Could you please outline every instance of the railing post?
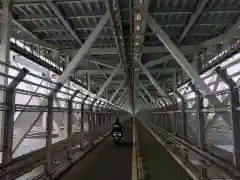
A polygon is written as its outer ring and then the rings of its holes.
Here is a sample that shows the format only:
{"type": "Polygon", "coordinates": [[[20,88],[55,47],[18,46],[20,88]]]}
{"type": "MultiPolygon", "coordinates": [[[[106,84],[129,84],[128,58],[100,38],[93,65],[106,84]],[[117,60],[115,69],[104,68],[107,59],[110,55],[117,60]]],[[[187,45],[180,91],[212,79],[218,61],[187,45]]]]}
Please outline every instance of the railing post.
{"type": "MultiPolygon", "coordinates": [[[[206,146],[205,125],[204,113],[202,111],[204,107],[203,104],[203,99],[202,94],[196,87],[196,86],[191,83],[189,85],[194,93],[195,93],[197,97],[196,102],[197,107],[196,108],[197,111],[196,114],[198,125],[199,128],[198,129],[199,137],[198,135],[199,140],[199,144],[201,149],[206,150],[206,146]]],[[[203,159],[202,162],[204,167],[201,168],[201,174],[202,178],[207,178],[207,168],[205,166],[205,162],[203,159]]]]}
{"type": "Polygon", "coordinates": [[[237,88],[237,84],[227,75],[226,70],[220,67],[217,67],[215,70],[216,72],[225,83],[229,86],[230,92],[230,118],[232,126],[233,136],[233,142],[234,148],[233,156],[234,166],[239,169],[240,167],[240,140],[239,136],[240,132],[240,125],[239,118],[240,114],[237,108],[239,104],[239,93],[237,88]]]}
{"type": "Polygon", "coordinates": [[[100,99],[96,107],[95,122],[94,123],[96,131],[96,134],[94,133],[96,136],[96,138],[99,138],[99,131],[100,125],[99,127],[100,115],[100,108],[99,110],[101,102],[100,99]]]}
{"type": "Polygon", "coordinates": [[[68,140],[68,144],[67,155],[69,160],[71,159],[72,155],[71,156],[72,152],[72,132],[73,134],[72,129],[72,123],[73,107],[73,100],[79,92],[79,90],[78,90],[74,92],[68,101],[68,117],[67,128],[68,140]]]}
{"type": "Polygon", "coordinates": [[[80,121],[81,129],[81,133],[85,132],[84,131],[84,122],[85,124],[84,119],[85,118],[84,109],[85,101],[88,99],[89,95],[86,95],[81,104],[81,123],[80,121]]]}
{"type": "MultiPolygon", "coordinates": [[[[182,126],[181,128],[182,130],[182,137],[184,141],[187,141],[188,140],[187,129],[187,124],[186,111],[185,113],[186,107],[186,103],[184,97],[176,90],[175,89],[175,93],[181,100],[181,116],[182,124],[181,122],[182,126]]],[[[184,160],[187,162],[188,160],[188,152],[185,148],[183,151],[184,160]]]]}
{"type": "MultiPolygon", "coordinates": [[[[26,69],[24,67],[12,81],[8,86],[8,88],[6,94],[5,104],[7,108],[6,112],[4,114],[3,119],[4,123],[3,136],[3,147],[2,162],[5,166],[6,164],[6,168],[3,169],[3,174],[8,171],[7,170],[7,165],[12,161],[12,157],[13,155],[12,151],[13,141],[13,134],[14,122],[15,106],[16,88],[19,84],[22,81],[29,71],[26,69]]],[[[3,180],[8,180],[8,175],[4,175],[3,178],[3,180]]]]}
{"type": "Polygon", "coordinates": [[[53,121],[53,106],[54,96],[55,98],[58,91],[59,91],[62,86],[61,82],[60,84],[59,82],[54,89],[53,89],[51,93],[48,97],[47,113],[46,128],[46,162],[44,168],[45,175],[46,177],[51,179],[51,175],[50,171],[52,166],[52,149],[51,151],[52,143],[52,139],[53,121]]]}
{"type": "Polygon", "coordinates": [[[90,109],[91,113],[90,111],[89,126],[89,139],[91,147],[93,145],[94,137],[93,132],[94,134],[94,126],[95,116],[94,118],[95,114],[94,109],[94,105],[97,100],[98,99],[94,99],[91,104],[90,107],[90,109]]]}

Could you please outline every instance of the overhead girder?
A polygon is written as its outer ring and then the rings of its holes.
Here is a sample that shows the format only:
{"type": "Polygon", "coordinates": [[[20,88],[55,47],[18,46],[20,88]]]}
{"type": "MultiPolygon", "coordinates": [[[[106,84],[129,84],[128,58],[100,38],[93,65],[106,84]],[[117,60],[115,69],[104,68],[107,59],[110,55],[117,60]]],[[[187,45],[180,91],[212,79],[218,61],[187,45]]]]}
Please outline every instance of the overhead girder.
{"type": "Polygon", "coordinates": [[[144,90],[145,94],[146,94],[152,103],[154,106],[156,102],[156,101],[153,97],[144,86],[141,82],[140,84],[140,87],[144,90]]]}
{"type": "MultiPolygon", "coordinates": [[[[161,27],[160,28],[149,14],[147,17],[147,22],[152,30],[154,31],[159,39],[166,47],[178,63],[184,70],[187,74],[192,80],[193,82],[197,87],[197,89],[201,91],[204,95],[208,95],[211,94],[211,91],[209,87],[204,81],[192,67],[181,52],[177,47],[169,38],[165,32],[163,31],[161,27]]],[[[215,96],[207,96],[207,97],[211,104],[218,106],[222,104],[219,99],[215,96]]],[[[228,123],[227,120],[228,117],[224,114],[221,114],[221,115],[226,122],[228,123]]]]}
{"type": "MultiPolygon", "coordinates": [[[[79,69],[81,70],[77,70],[77,72],[81,73],[98,74],[109,74],[113,73],[113,70],[111,69],[79,69]]],[[[161,74],[172,74],[181,70],[178,68],[163,68],[165,69],[157,68],[151,68],[147,70],[151,73],[156,73],[161,72],[161,74]]],[[[124,74],[124,69],[120,69],[115,73],[118,74],[124,74]]],[[[146,74],[141,70],[140,69],[135,72],[137,72],[142,74],[146,74]]]]}
{"type": "Polygon", "coordinates": [[[196,22],[198,18],[202,12],[204,8],[208,2],[210,0],[202,0],[198,1],[198,2],[196,6],[196,10],[188,19],[188,23],[185,25],[183,31],[182,29],[182,33],[178,40],[179,45],[180,44],[186,36],[190,30],[196,22]]]}
{"type": "Polygon", "coordinates": [[[59,19],[69,32],[76,40],[80,45],[84,44],[82,42],[76,33],[72,28],[69,23],[67,19],[65,19],[60,11],[57,6],[58,5],[53,4],[52,0],[51,0],[47,2],[48,5],[52,11],[56,14],[59,19]]]}
{"type": "Polygon", "coordinates": [[[98,91],[97,96],[98,97],[102,96],[101,95],[112,80],[113,78],[119,70],[120,66],[121,68],[122,62],[119,62],[118,64],[112,72],[111,74],[102,86],[100,90],[98,91]]]}
{"type": "Polygon", "coordinates": [[[162,89],[157,82],[148,71],[140,61],[140,59],[139,61],[136,57],[135,60],[135,61],[140,68],[141,68],[144,73],[149,79],[153,85],[154,85],[158,92],[164,99],[165,101],[163,102],[169,104],[170,102],[168,96],[162,89]]]}
{"type": "Polygon", "coordinates": [[[139,88],[138,92],[139,94],[142,98],[146,105],[150,108],[152,105],[153,104],[149,103],[139,88]]]}
{"type": "MultiPolygon", "coordinates": [[[[236,24],[231,28],[226,29],[224,33],[222,35],[215,37],[212,38],[203,42],[199,45],[199,49],[196,48],[196,50],[192,49],[192,53],[196,52],[203,48],[208,48],[217,44],[222,43],[228,42],[230,39],[240,37],[240,30],[238,26],[238,25],[240,22],[240,16],[239,16],[236,21],[236,24]]],[[[167,55],[159,59],[153,60],[144,64],[146,68],[154,66],[173,59],[172,55],[167,55]]],[[[184,54],[184,50],[183,52],[180,45],[180,49],[184,54]]]]}
{"type": "Polygon", "coordinates": [[[212,93],[211,92],[209,88],[198,74],[192,67],[186,59],[179,49],[169,38],[167,34],[163,31],[161,27],[157,25],[154,19],[149,15],[147,17],[147,22],[150,27],[156,34],[159,39],[165,46],[169,51],[174,58],[178,63],[184,70],[192,80],[205,95],[208,94],[212,93]]]}
{"type": "MultiPolygon", "coordinates": [[[[87,52],[91,55],[113,55],[118,54],[118,49],[114,47],[110,47],[112,48],[92,48],[87,52]]],[[[153,46],[147,47],[149,46],[145,46],[143,47],[142,48],[142,53],[145,54],[161,54],[168,53],[168,50],[163,46],[153,46]]],[[[198,51],[204,48],[206,48],[196,45],[184,45],[180,46],[181,51],[187,54],[190,54],[196,51],[198,51]]],[[[79,50],[75,49],[63,49],[64,52],[67,52],[74,55],[79,50]]]]}
{"type": "Polygon", "coordinates": [[[111,97],[109,101],[109,102],[113,102],[113,101],[120,90],[120,88],[121,90],[124,85],[125,81],[125,77],[124,75],[124,79],[115,91],[113,95],[111,97]]]}
{"type": "MultiPolygon", "coordinates": [[[[72,73],[79,63],[79,62],[83,60],[85,55],[86,55],[87,51],[92,45],[105,24],[108,20],[111,13],[107,12],[106,13],[99,22],[95,29],[94,30],[89,37],[81,47],[79,51],[68,65],[64,71],[60,76],[57,81],[59,85],[60,86],[64,84],[68,79],[72,73]]],[[[14,144],[19,144],[19,142],[22,142],[24,138],[28,133],[41,116],[43,112],[38,112],[30,114],[32,115],[28,119],[28,121],[26,121],[26,114],[20,117],[18,121],[19,127],[14,127],[14,133],[16,134],[16,138],[14,140],[14,144]]],[[[42,106],[46,106],[47,104],[47,99],[45,99],[40,102],[41,107],[42,106]]]]}

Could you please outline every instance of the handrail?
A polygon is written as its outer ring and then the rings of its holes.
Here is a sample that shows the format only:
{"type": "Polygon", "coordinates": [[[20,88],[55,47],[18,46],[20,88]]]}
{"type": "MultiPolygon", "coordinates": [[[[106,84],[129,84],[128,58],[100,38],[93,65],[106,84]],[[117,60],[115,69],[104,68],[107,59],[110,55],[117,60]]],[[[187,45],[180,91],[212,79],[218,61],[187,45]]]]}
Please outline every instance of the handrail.
{"type": "Polygon", "coordinates": [[[237,169],[233,167],[233,165],[225,161],[224,161],[211,153],[205,150],[202,150],[199,146],[188,143],[190,142],[185,141],[178,137],[168,132],[157,126],[151,124],[151,126],[168,138],[168,141],[171,137],[173,141],[178,143],[202,158],[203,159],[209,163],[222,170],[223,171],[232,178],[235,178],[240,176],[240,170],[237,169]]]}

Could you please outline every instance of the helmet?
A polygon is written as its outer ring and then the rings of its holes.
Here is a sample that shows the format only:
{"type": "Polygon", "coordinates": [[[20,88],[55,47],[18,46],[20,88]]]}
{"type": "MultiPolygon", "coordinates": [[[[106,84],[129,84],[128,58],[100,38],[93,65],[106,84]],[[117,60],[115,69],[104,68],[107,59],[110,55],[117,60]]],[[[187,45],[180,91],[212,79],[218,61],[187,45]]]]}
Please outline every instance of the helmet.
{"type": "Polygon", "coordinates": [[[118,119],[117,117],[116,122],[119,123],[119,118],[118,119]]]}

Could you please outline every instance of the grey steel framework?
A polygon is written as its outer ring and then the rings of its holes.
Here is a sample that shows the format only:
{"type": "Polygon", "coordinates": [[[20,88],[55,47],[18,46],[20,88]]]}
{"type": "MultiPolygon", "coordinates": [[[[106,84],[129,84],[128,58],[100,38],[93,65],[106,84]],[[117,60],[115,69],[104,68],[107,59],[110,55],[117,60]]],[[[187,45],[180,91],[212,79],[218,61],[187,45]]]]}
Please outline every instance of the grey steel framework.
{"type": "Polygon", "coordinates": [[[111,123],[118,116],[128,116],[129,112],[134,115],[143,109],[152,111],[153,121],[144,123],[168,139],[171,143],[178,145],[175,152],[182,151],[184,161],[191,166],[193,158],[199,163],[197,167],[201,177],[213,177],[206,168],[209,164],[215,169],[221,170],[225,176],[239,176],[240,155],[238,111],[238,103],[239,70],[233,73],[226,72],[220,67],[215,69],[219,64],[227,70],[239,63],[238,59],[227,64],[223,62],[239,53],[240,17],[240,4],[238,0],[99,0],[1,0],[0,12],[1,20],[0,73],[1,89],[0,94],[1,104],[0,121],[1,141],[0,145],[2,160],[1,168],[2,172],[1,179],[8,179],[22,176],[23,171],[27,177],[29,172],[34,168],[34,173],[41,177],[58,175],[57,167],[61,166],[62,170],[81,156],[108,134],[111,123]],[[233,146],[233,153],[227,153],[218,148],[221,144],[233,146]],[[214,155],[206,152],[221,153],[221,159],[227,157],[228,163],[222,161],[214,155]],[[228,91],[215,94],[212,93],[218,91],[220,86],[228,91]],[[26,151],[25,146],[31,146],[32,150],[26,151]],[[32,139],[38,139],[34,145],[32,139]],[[34,72],[45,72],[40,75],[34,72]],[[185,84],[192,81],[191,85],[185,84]]]}
{"type": "MultiPolygon", "coordinates": [[[[155,1],[151,0],[139,1],[115,1],[99,0],[83,1],[55,0],[51,1],[41,0],[14,0],[11,4],[13,23],[13,31],[11,36],[20,41],[26,46],[30,47],[32,51],[37,52],[37,56],[42,55],[50,61],[54,62],[57,69],[62,70],[66,64],[67,57],[73,58],[83,45],[99,21],[109,9],[114,9],[114,11],[110,11],[110,18],[101,31],[95,38],[94,42],[91,47],[86,47],[87,54],[78,64],[71,78],[79,80],[87,86],[87,79],[85,75],[87,73],[91,74],[92,90],[95,91],[104,83],[115,66],[121,61],[122,63],[122,70],[120,70],[108,85],[109,95],[113,94],[120,82],[126,73],[126,82],[135,84],[133,81],[134,73],[140,73],[139,79],[153,96],[161,96],[170,91],[180,84],[186,81],[190,77],[193,81],[198,80],[201,86],[208,92],[207,87],[203,87],[204,83],[200,81],[197,74],[209,66],[209,60],[221,52],[232,48],[232,44],[235,44],[238,38],[239,4],[238,0],[230,1],[204,0],[193,0],[183,1],[177,0],[155,1]],[[132,62],[133,58],[141,61],[158,84],[150,85],[144,82],[149,79],[149,74],[136,63],[132,62]],[[165,32],[160,35],[156,36],[159,32],[159,28],[165,32]],[[193,69],[188,65],[193,63],[193,69]],[[167,36],[171,39],[166,41],[167,36]],[[164,40],[160,37],[164,35],[164,40]],[[176,44],[177,48],[173,48],[176,44]]],[[[11,44],[12,49],[18,48],[11,44]]],[[[136,88],[128,86],[132,90],[136,88]]]]}

